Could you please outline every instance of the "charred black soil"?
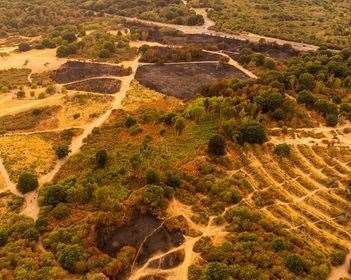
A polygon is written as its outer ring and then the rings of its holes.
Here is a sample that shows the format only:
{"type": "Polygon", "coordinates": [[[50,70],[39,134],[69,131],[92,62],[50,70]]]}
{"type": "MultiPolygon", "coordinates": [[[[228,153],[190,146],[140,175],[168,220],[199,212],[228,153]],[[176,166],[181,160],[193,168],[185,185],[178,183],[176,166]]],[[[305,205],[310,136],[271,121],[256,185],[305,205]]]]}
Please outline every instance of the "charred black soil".
{"type": "Polygon", "coordinates": [[[220,61],[222,57],[221,55],[206,52],[198,48],[190,47],[179,48],[163,47],[151,47],[141,56],[140,62],[152,63],[161,62],[165,63],[174,62],[183,62],[204,61],[220,61]]]}
{"type": "Polygon", "coordinates": [[[142,33],[144,37],[142,39],[161,43],[167,45],[195,46],[201,48],[211,50],[223,50],[233,52],[239,52],[243,47],[255,52],[261,53],[274,59],[279,59],[284,60],[296,56],[300,53],[295,50],[289,45],[279,45],[275,43],[268,43],[264,41],[257,43],[253,43],[248,41],[244,41],[232,38],[226,38],[218,36],[214,36],[203,34],[185,34],[176,30],[165,30],[155,26],[139,24],[137,23],[126,23],[137,33],[142,33]]]}
{"type": "Polygon", "coordinates": [[[64,86],[69,90],[73,90],[89,92],[97,93],[112,94],[117,92],[120,90],[121,82],[121,81],[116,79],[110,78],[95,78],[87,80],[73,83],[64,86]]]}
{"type": "Polygon", "coordinates": [[[195,97],[199,88],[204,85],[216,80],[232,77],[242,79],[247,79],[247,76],[232,66],[227,64],[213,63],[190,63],[188,64],[177,64],[155,65],[146,65],[139,67],[139,68],[136,74],[136,78],[140,84],[167,95],[173,96],[185,100],[195,97]]]}
{"type": "Polygon", "coordinates": [[[128,224],[121,227],[108,227],[97,230],[96,239],[98,248],[104,252],[114,257],[120,249],[126,246],[130,246],[134,247],[138,250],[140,246],[142,246],[136,260],[139,265],[146,262],[148,258],[156,252],[163,252],[168,250],[183,243],[184,239],[182,232],[178,230],[172,231],[168,230],[162,223],[162,222],[150,215],[145,215],[134,219],[128,224]]]}
{"type": "Polygon", "coordinates": [[[125,76],[130,75],[131,71],[130,69],[126,69],[122,67],[116,65],[112,65],[96,63],[85,62],[73,61],[68,61],[57,70],[53,71],[52,76],[53,80],[59,83],[68,83],[90,78],[96,77],[109,76],[125,76]]]}

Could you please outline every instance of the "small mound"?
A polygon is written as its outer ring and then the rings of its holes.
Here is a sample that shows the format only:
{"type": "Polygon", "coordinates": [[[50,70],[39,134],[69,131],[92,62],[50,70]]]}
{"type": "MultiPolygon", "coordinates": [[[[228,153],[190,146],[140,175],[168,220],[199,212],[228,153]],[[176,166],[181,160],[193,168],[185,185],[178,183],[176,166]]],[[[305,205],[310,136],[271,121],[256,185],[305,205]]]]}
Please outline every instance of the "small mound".
{"type": "Polygon", "coordinates": [[[95,77],[110,76],[126,76],[131,74],[131,70],[115,65],[104,64],[87,62],[73,61],[68,61],[58,69],[52,72],[52,79],[59,83],[69,83],[81,80],[95,77]]]}
{"type": "Polygon", "coordinates": [[[89,92],[97,93],[112,94],[117,92],[120,90],[121,82],[121,81],[116,79],[110,78],[92,78],[94,79],[89,79],[84,81],[76,82],[65,85],[65,88],[69,90],[73,90],[89,92]]]}

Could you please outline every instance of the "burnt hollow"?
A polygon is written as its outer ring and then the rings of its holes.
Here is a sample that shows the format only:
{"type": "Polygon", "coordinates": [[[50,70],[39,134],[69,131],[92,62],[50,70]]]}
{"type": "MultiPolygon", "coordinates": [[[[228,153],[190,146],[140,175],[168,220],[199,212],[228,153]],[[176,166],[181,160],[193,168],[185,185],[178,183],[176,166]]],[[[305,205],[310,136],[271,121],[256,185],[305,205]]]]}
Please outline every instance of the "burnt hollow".
{"type": "Polygon", "coordinates": [[[59,83],[69,83],[81,80],[95,77],[110,76],[126,76],[131,74],[131,70],[115,65],[104,64],[87,62],[73,61],[69,61],[64,64],[57,70],[53,71],[51,75],[53,80],[59,83]]]}
{"type": "Polygon", "coordinates": [[[97,93],[112,94],[117,92],[120,90],[121,82],[121,81],[116,79],[110,78],[92,78],[94,79],[89,79],[84,81],[76,82],[65,85],[65,88],[69,90],[73,90],[89,92],[97,93]]]}
{"type": "Polygon", "coordinates": [[[188,64],[176,64],[154,65],[145,65],[138,68],[135,78],[139,81],[139,83],[147,87],[167,95],[173,96],[185,100],[195,97],[199,88],[204,85],[217,80],[231,77],[241,79],[248,79],[248,77],[236,68],[228,64],[210,63],[190,63],[188,64]]]}
{"type": "Polygon", "coordinates": [[[172,232],[166,229],[166,227],[162,225],[161,221],[150,215],[145,215],[134,219],[129,224],[119,227],[114,227],[116,226],[102,228],[97,230],[96,237],[97,245],[100,250],[114,257],[123,246],[132,246],[137,249],[142,245],[136,261],[139,264],[145,263],[150,256],[157,252],[165,252],[174,247],[181,245],[184,241],[184,237],[180,230],[172,231],[172,232]]]}

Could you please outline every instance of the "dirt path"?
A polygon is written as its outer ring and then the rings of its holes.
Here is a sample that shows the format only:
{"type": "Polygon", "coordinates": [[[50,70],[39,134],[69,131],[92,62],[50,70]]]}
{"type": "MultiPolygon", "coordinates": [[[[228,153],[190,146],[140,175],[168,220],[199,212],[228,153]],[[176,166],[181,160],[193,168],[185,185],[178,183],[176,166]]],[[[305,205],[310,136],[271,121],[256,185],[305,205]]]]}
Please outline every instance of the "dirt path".
{"type": "Polygon", "coordinates": [[[225,59],[229,59],[228,62],[228,64],[236,68],[242,72],[250,78],[253,79],[257,79],[257,76],[249,70],[245,68],[240,64],[236,61],[232,59],[229,55],[226,54],[221,51],[217,52],[216,51],[212,51],[204,50],[204,51],[209,53],[221,55],[221,56],[227,58],[225,59]]]}
{"type": "MultiPolygon", "coordinates": [[[[53,169],[48,173],[39,178],[40,187],[41,186],[46,183],[50,183],[53,179],[62,166],[70,157],[79,152],[84,143],[84,139],[86,139],[92,132],[94,128],[99,127],[108,119],[112,111],[112,110],[121,108],[121,103],[125,96],[129,88],[130,84],[134,78],[135,73],[138,66],[139,57],[134,60],[129,62],[126,62],[127,66],[131,66],[133,71],[131,75],[124,77],[120,77],[121,82],[122,82],[120,91],[114,95],[114,99],[111,108],[102,115],[87,125],[84,129],[83,133],[78,136],[73,138],[70,147],[70,154],[64,159],[58,161],[53,169]]],[[[22,213],[23,214],[33,218],[35,220],[37,220],[40,209],[37,199],[38,199],[38,190],[30,193],[25,196],[26,203],[22,213]]]]}
{"type": "Polygon", "coordinates": [[[208,236],[217,238],[218,240],[222,240],[227,233],[224,229],[224,226],[217,226],[213,224],[214,217],[210,217],[208,224],[204,225],[195,224],[191,219],[193,213],[189,206],[183,204],[174,198],[170,203],[168,209],[168,214],[171,218],[180,215],[184,217],[188,223],[189,227],[199,232],[199,235],[195,237],[186,236],[183,244],[178,247],[173,248],[166,252],[157,254],[152,257],[141,267],[136,270],[132,271],[132,274],[129,278],[129,280],[138,280],[143,277],[153,275],[162,274],[166,274],[168,280],[174,280],[187,279],[189,266],[193,264],[196,259],[200,258],[199,254],[194,252],[193,248],[196,242],[202,237],[208,236]],[[175,268],[164,270],[157,268],[150,268],[149,265],[152,261],[159,259],[169,254],[180,250],[183,250],[185,256],[183,262],[175,268]]]}
{"type": "Polygon", "coordinates": [[[3,161],[0,157],[0,175],[3,179],[5,184],[5,189],[2,189],[1,192],[6,191],[10,191],[16,195],[22,196],[21,195],[18,191],[15,184],[12,182],[6,169],[3,163],[3,161]]]}
{"type": "MultiPolygon", "coordinates": [[[[208,17],[206,9],[199,8],[197,9],[192,9],[198,14],[203,16],[205,23],[201,26],[188,26],[172,24],[157,22],[130,17],[116,16],[122,18],[128,21],[132,21],[154,26],[170,28],[175,29],[182,32],[186,34],[201,34],[226,38],[230,38],[242,41],[247,41],[257,43],[262,39],[269,43],[275,43],[279,45],[284,45],[288,44],[292,46],[295,50],[302,51],[316,51],[319,47],[313,45],[290,41],[284,40],[277,38],[268,37],[255,34],[251,33],[242,33],[237,35],[211,30],[216,24],[208,17]]],[[[106,16],[115,17],[115,15],[110,14],[106,14],[106,16]]]]}
{"type": "Polygon", "coordinates": [[[1,107],[0,116],[1,117],[7,115],[15,114],[23,112],[29,110],[41,107],[50,106],[59,104],[64,95],[60,94],[55,94],[46,98],[42,99],[38,99],[34,100],[35,99],[27,100],[13,99],[11,93],[6,96],[0,100],[1,107]]]}

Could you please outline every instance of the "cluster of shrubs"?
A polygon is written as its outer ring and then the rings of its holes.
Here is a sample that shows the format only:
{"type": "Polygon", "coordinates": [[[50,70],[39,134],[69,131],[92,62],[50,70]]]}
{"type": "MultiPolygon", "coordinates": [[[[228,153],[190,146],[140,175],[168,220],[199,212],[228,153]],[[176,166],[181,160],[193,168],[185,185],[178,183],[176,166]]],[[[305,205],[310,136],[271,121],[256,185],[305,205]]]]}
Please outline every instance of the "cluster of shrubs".
{"type": "Polygon", "coordinates": [[[204,22],[203,16],[197,14],[193,11],[184,6],[184,5],[180,0],[162,1],[156,1],[148,0],[144,1],[136,0],[129,1],[127,6],[122,0],[117,0],[112,3],[106,0],[100,1],[91,1],[83,4],[84,8],[96,11],[102,13],[116,14],[124,16],[133,17],[136,15],[142,19],[185,25],[202,25],[204,22]]]}
{"type": "Polygon", "coordinates": [[[214,245],[209,237],[202,237],[194,244],[194,251],[200,254],[205,261],[203,265],[192,265],[189,270],[189,279],[193,280],[198,279],[228,279],[269,279],[273,278],[286,279],[292,279],[296,278],[307,279],[326,279],[329,274],[330,270],[327,256],[321,253],[317,255],[309,252],[310,247],[301,240],[278,227],[262,217],[258,212],[249,209],[245,207],[238,207],[234,206],[225,212],[224,219],[229,225],[225,228],[231,232],[227,237],[225,241],[218,245],[214,245]]]}
{"type": "Polygon", "coordinates": [[[322,49],[316,52],[304,54],[290,61],[286,70],[282,71],[271,71],[262,77],[261,83],[273,86],[283,92],[289,91],[295,93],[297,101],[302,104],[306,105],[309,109],[313,109],[319,113],[326,119],[327,125],[334,126],[337,124],[340,117],[350,118],[351,105],[347,99],[347,93],[351,88],[351,49],[345,49],[339,52],[335,52],[328,50],[322,49]]]}
{"type": "Polygon", "coordinates": [[[142,54],[140,61],[150,63],[173,62],[188,62],[198,60],[200,60],[205,54],[200,48],[194,47],[173,48],[157,47],[149,47],[148,45],[144,45],[139,50],[142,54]]]}
{"type": "Polygon", "coordinates": [[[276,69],[276,62],[272,59],[260,53],[256,53],[251,50],[246,48],[242,48],[239,53],[238,57],[238,61],[242,64],[246,65],[252,63],[256,66],[265,68],[266,69],[272,70],[276,69]]]}

